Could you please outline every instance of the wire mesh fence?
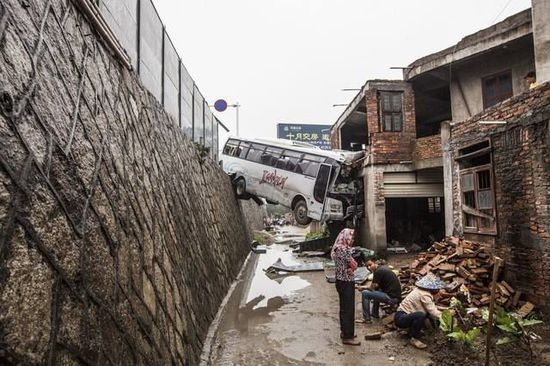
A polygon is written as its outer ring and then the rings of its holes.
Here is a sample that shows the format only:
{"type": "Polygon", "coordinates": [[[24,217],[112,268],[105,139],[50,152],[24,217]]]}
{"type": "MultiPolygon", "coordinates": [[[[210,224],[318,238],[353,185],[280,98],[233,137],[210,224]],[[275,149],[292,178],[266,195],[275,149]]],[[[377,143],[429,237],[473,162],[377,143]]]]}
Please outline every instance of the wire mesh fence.
{"type": "Polygon", "coordinates": [[[217,161],[218,155],[218,120],[212,113],[208,104],[182,62],[151,0],[96,0],[103,16],[126,50],[131,60],[131,64],[139,76],[143,84],[157,99],[163,106],[166,111],[173,116],[186,135],[195,142],[209,148],[211,157],[217,161]]]}

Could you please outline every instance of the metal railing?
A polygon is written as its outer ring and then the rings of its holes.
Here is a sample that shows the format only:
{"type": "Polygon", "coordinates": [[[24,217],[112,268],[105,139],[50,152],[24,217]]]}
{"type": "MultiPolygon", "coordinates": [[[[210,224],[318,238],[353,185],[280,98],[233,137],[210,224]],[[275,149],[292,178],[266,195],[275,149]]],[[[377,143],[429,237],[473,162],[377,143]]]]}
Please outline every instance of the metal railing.
{"type": "Polygon", "coordinates": [[[182,130],[195,142],[209,148],[211,157],[218,160],[218,129],[221,123],[212,113],[208,104],[182,62],[151,0],[95,0],[103,17],[128,54],[132,68],[137,72],[143,84],[158,100],[167,112],[173,116],[182,130]]]}

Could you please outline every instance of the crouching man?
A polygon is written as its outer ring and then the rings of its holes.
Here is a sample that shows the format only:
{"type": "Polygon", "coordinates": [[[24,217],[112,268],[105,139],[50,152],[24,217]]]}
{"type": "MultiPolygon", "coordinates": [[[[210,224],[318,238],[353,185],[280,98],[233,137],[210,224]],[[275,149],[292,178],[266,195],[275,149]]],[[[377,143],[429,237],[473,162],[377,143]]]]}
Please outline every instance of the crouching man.
{"type": "Polygon", "coordinates": [[[410,344],[419,349],[423,349],[428,346],[420,340],[421,332],[425,326],[425,320],[429,317],[435,320],[440,319],[441,313],[436,307],[434,299],[434,295],[438,293],[440,289],[445,288],[445,283],[432,273],[429,273],[415,283],[416,288],[406,296],[397,309],[394,319],[395,325],[400,328],[408,328],[410,337],[410,344]]]}
{"type": "Polygon", "coordinates": [[[371,286],[355,286],[362,294],[362,299],[363,319],[355,321],[359,323],[372,323],[371,318],[379,319],[379,307],[380,303],[397,304],[401,301],[401,285],[399,280],[395,273],[387,266],[379,266],[374,257],[368,257],[365,262],[366,267],[373,273],[373,280],[371,286]],[[372,310],[371,308],[372,301],[372,310]]]}

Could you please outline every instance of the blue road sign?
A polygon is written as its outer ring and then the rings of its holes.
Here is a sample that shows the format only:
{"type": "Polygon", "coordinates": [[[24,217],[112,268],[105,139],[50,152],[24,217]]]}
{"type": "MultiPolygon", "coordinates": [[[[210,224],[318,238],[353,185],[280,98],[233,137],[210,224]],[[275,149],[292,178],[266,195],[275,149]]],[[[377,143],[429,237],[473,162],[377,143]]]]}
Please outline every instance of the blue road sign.
{"type": "Polygon", "coordinates": [[[214,107],[216,111],[221,112],[225,111],[227,109],[227,105],[228,106],[226,101],[222,99],[218,99],[214,104],[214,107]]]}

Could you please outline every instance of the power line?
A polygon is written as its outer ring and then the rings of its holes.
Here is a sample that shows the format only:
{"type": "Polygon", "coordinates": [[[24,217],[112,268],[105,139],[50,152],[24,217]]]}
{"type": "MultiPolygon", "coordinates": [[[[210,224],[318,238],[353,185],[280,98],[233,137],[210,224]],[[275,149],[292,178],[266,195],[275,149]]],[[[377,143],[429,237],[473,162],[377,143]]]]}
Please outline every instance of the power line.
{"type": "Polygon", "coordinates": [[[508,0],[508,1],[505,5],[497,15],[491,22],[491,25],[495,22],[506,9],[510,4],[512,1],[513,0],[508,0]]]}

